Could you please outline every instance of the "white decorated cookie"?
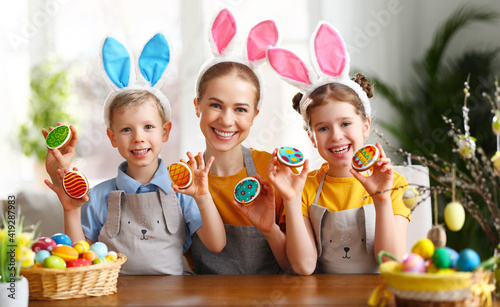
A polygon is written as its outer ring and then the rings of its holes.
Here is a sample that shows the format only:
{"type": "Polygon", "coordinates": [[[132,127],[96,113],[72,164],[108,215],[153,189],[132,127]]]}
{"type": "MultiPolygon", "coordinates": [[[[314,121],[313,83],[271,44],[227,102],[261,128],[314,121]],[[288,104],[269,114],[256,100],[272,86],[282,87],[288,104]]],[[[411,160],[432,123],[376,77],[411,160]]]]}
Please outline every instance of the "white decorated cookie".
{"type": "Polygon", "coordinates": [[[60,148],[64,146],[68,143],[72,136],[71,130],[69,126],[67,125],[61,125],[54,128],[54,129],[49,132],[46,138],[46,146],[50,149],[56,149],[60,148]]]}
{"type": "Polygon", "coordinates": [[[171,179],[172,183],[176,184],[179,188],[184,189],[182,188],[187,188],[192,184],[193,180],[193,174],[190,167],[185,163],[181,162],[177,162],[175,163],[174,163],[168,167],[170,179],[171,179]]]}
{"type": "Polygon", "coordinates": [[[244,204],[247,204],[253,201],[259,194],[261,189],[260,184],[258,180],[252,177],[246,177],[239,182],[235,187],[234,192],[234,196],[237,202],[244,204]]]}
{"type": "Polygon", "coordinates": [[[378,159],[380,155],[380,151],[376,146],[372,145],[366,145],[358,150],[353,156],[352,161],[352,166],[355,170],[360,171],[364,171],[370,169],[373,165],[378,159]]]}
{"type": "Polygon", "coordinates": [[[73,198],[81,198],[88,194],[89,188],[89,184],[87,179],[81,172],[72,170],[74,171],[68,171],[65,175],[63,179],[63,185],[64,189],[69,196],[73,198]]]}
{"type": "Polygon", "coordinates": [[[304,156],[301,151],[292,147],[280,147],[277,154],[279,161],[285,165],[292,167],[299,167],[303,165],[305,161],[304,156]]]}

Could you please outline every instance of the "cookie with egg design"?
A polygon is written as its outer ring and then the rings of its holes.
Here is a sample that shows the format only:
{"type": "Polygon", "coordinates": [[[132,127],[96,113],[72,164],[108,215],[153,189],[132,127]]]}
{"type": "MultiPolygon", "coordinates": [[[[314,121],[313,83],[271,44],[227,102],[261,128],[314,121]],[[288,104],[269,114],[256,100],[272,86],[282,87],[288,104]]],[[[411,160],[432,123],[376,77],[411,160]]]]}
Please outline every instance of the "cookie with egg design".
{"type": "Polygon", "coordinates": [[[277,154],[279,162],[290,167],[299,167],[303,165],[305,161],[304,156],[301,151],[292,147],[280,147],[277,154]]]}

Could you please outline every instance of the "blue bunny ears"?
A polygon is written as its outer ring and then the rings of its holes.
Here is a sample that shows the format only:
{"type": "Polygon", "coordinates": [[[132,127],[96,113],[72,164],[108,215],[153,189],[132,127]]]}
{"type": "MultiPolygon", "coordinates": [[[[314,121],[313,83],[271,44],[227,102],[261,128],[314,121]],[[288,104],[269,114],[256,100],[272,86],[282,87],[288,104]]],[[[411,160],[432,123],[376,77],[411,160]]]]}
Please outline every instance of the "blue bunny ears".
{"type": "Polygon", "coordinates": [[[147,90],[157,97],[163,107],[166,120],[170,120],[170,114],[171,110],[169,101],[166,97],[160,90],[165,78],[165,72],[170,60],[170,49],[167,41],[163,34],[158,33],[149,40],[144,47],[138,60],[138,69],[140,73],[136,79],[136,68],[133,66],[134,60],[132,53],[123,45],[119,41],[112,37],[107,37],[103,42],[101,50],[100,65],[104,78],[112,90],[106,99],[104,106],[104,120],[107,128],[110,128],[109,115],[109,106],[118,93],[128,90],[147,90]]]}

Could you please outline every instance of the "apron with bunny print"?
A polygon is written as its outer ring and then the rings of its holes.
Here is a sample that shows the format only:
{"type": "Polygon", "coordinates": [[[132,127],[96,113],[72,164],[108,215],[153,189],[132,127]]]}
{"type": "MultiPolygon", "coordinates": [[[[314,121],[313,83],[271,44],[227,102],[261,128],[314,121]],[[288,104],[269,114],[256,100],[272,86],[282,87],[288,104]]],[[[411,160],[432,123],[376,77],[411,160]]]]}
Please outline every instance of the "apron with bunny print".
{"type": "MultiPolygon", "coordinates": [[[[226,238],[226,247],[219,253],[214,253],[207,249],[195,233],[192,238],[193,240],[191,248],[192,257],[195,264],[193,272],[198,274],[279,274],[280,268],[267,241],[258,229],[253,226],[240,226],[225,224],[226,238]]],[[[242,146],[244,162],[248,176],[255,176],[257,172],[250,153],[246,148],[242,146]]],[[[226,187],[231,189],[234,187],[226,187]]]]}
{"type": "Polygon", "coordinates": [[[127,194],[123,191],[117,190],[110,192],[108,200],[108,209],[107,218],[100,232],[98,240],[106,244],[108,249],[127,255],[127,260],[121,267],[120,274],[125,275],[183,275],[183,245],[185,241],[185,224],[178,198],[174,192],[167,194],[161,189],[157,191],[139,194],[127,194]]]}
{"type": "Polygon", "coordinates": [[[332,212],[325,208],[317,205],[326,174],[326,170],[317,191],[314,203],[310,207],[309,215],[315,235],[318,252],[317,264],[315,273],[379,273],[378,266],[374,254],[375,216],[375,209],[373,204],[365,205],[359,208],[352,209],[335,212],[332,212]]]}

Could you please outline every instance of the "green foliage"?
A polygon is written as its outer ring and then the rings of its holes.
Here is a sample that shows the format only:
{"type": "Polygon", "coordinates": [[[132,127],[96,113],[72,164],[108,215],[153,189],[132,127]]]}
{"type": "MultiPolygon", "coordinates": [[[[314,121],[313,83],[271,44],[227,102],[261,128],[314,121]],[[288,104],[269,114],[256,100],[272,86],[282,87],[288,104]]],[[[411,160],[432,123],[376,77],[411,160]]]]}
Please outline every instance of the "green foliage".
{"type": "MultiPolygon", "coordinates": [[[[431,45],[422,59],[414,63],[415,77],[410,87],[398,90],[386,82],[377,78],[373,78],[377,93],[386,99],[400,117],[380,124],[385,130],[395,136],[404,150],[431,160],[434,153],[446,161],[457,163],[458,168],[465,170],[465,166],[459,154],[453,151],[454,146],[453,139],[447,134],[451,127],[444,122],[441,115],[448,116],[463,133],[463,121],[462,108],[464,101],[464,83],[470,73],[470,88],[471,96],[468,101],[470,134],[477,139],[476,143],[482,147],[488,156],[492,156],[496,149],[496,140],[491,128],[492,117],[490,103],[482,96],[482,92],[494,93],[494,78],[498,73],[498,59],[499,49],[487,50],[469,50],[454,58],[444,56],[451,40],[464,28],[475,22],[489,23],[498,19],[498,14],[488,9],[481,9],[465,6],[458,9],[437,29],[431,45]]],[[[474,248],[483,255],[487,254],[491,255],[492,247],[475,221],[468,214],[464,228],[457,233],[447,232],[450,247],[460,250],[465,247],[474,248]]],[[[442,213],[448,198],[441,197],[440,213],[442,213]]],[[[432,179],[430,185],[437,184],[432,179]]],[[[480,207],[485,208],[483,203],[480,207]]]]}
{"type": "Polygon", "coordinates": [[[31,120],[23,124],[19,128],[19,132],[18,136],[21,146],[22,152],[27,156],[35,155],[39,161],[44,161],[47,149],[41,131],[42,128],[46,128],[54,126],[59,122],[75,122],[66,111],[66,106],[69,100],[71,92],[71,84],[67,70],[57,68],[53,63],[46,63],[35,67],[31,71],[31,80],[30,85],[31,89],[30,98],[30,106],[28,115],[31,120]]]}

